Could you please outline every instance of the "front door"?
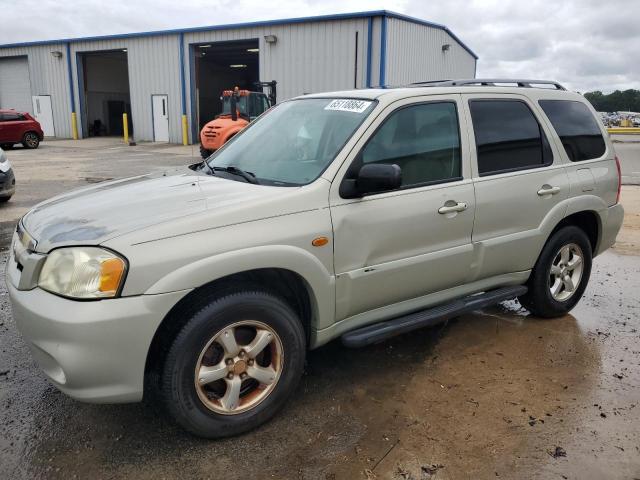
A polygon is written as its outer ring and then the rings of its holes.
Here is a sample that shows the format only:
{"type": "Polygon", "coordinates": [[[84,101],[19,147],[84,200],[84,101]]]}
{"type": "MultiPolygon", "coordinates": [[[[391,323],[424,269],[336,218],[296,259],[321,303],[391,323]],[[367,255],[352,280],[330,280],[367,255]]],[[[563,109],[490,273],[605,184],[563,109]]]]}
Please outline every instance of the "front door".
{"type": "Polygon", "coordinates": [[[334,233],[334,259],[336,278],[336,321],[386,306],[413,299],[465,283],[473,258],[471,239],[475,207],[474,190],[470,175],[467,137],[459,133],[465,131],[464,120],[460,114],[460,97],[455,95],[407,99],[393,104],[372,124],[334,180],[331,190],[330,204],[334,233]],[[402,186],[398,190],[368,195],[358,199],[340,198],[339,187],[343,178],[348,178],[366,163],[397,164],[402,170],[402,186]]]}
{"type": "Polygon", "coordinates": [[[53,116],[51,98],[49,95],[32,96],[33,108],[35,119],[39,122],[45,137],[54,137],[55,135],[54,121],[53,116]]]}
{"type": "Polygon", "coordinates": [[[152,95],[154,137],[154,141],[159,142],[169,142],[169,128],[168,105],[168,95],[152,95]]]}

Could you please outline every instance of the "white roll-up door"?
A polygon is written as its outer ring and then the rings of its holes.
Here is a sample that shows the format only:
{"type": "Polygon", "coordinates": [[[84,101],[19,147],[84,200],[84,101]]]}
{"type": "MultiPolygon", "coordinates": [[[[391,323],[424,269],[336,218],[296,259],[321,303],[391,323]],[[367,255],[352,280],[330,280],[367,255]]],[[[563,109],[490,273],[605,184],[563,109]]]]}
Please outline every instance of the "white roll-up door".
{"type": "Polygon", "coordinates": [[[18,111],[28,112],[32,113],[32,104],[30,80],[27,57],[17,57],[13,58],[0,58],[0,109],[14,109],[18,111]]]}

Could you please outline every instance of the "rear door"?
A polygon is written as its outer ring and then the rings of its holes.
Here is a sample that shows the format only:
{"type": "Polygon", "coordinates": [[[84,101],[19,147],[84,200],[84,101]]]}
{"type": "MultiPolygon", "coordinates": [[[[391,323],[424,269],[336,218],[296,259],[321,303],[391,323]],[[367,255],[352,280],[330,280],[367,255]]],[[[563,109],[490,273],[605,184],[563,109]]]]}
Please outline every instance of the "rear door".
{"type": "Polygon", "coordinates": [[[469,167],[468,142],[464,120],[460,114],[460,96],[453,95],[406,99],[389,106],[369,128],[339,172],[331,187],[330,204],[334,233],[334,260],[336,276],[336,316],[339,320],[379,308],[410,300],[465,283],[473,257],[471,241],[474,213],[474,196],[469,167]],[[366,163],[397,164],[402,170],[403,185],[397,190],[373,194],[357,199],[343,199],[339,192],[341,182],[366,163]],[[461,129],[459,119],[464,123],[461,129]]]}
{"type": "Polygon", "coordinates": [[[24,116],[15,112],[6,112],[4,113],[0,113],[0,121],[1,123],[0,138],[2,142],[12,142],[16,143],[21,142],[26,120],[24,116]]]}
{"type": "Polygon", "coordinates": [[[476,212],[472,239],[477,255],[475,266],[474,280],[531,269],[548,233],[542,230],[543,221],[551,215],[556,223],[564,217],[564,208],[559,204],[569,196],[569,183],[565,167],[555,148],[549,141],[550,135],[545,122],[540,122],[540,109],[525,96],[513,95],[466,94],[464,102],[469,121],[472,126],[472,166],[476,197],[476,212]]]}

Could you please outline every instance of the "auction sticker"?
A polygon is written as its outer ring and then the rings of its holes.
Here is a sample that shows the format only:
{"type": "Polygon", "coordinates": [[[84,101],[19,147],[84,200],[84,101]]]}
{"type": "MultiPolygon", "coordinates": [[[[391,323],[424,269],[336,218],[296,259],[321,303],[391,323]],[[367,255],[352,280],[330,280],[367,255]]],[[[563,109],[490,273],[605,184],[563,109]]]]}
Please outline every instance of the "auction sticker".
{"type": "Polygon", "coordinates": [[[342,111],[356,113],[362,113],[371,105],[372,101],[351,99],[335,99],[328,104],[324,109],[327,110],[342,111]]]}

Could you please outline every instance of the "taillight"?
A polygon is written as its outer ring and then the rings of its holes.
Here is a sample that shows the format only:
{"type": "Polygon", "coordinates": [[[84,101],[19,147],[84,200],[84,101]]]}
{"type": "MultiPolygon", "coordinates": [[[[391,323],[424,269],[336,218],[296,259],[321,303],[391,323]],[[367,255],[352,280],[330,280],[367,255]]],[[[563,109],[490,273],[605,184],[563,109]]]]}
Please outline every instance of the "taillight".
{"type": "Polygon", "coordinates": [[[616,154],[615,159],[618,176],[618,183],[617,192],[616,203],[619,203],[620,199],[622,180],[621,169],[620,162],[616,154]]]}

